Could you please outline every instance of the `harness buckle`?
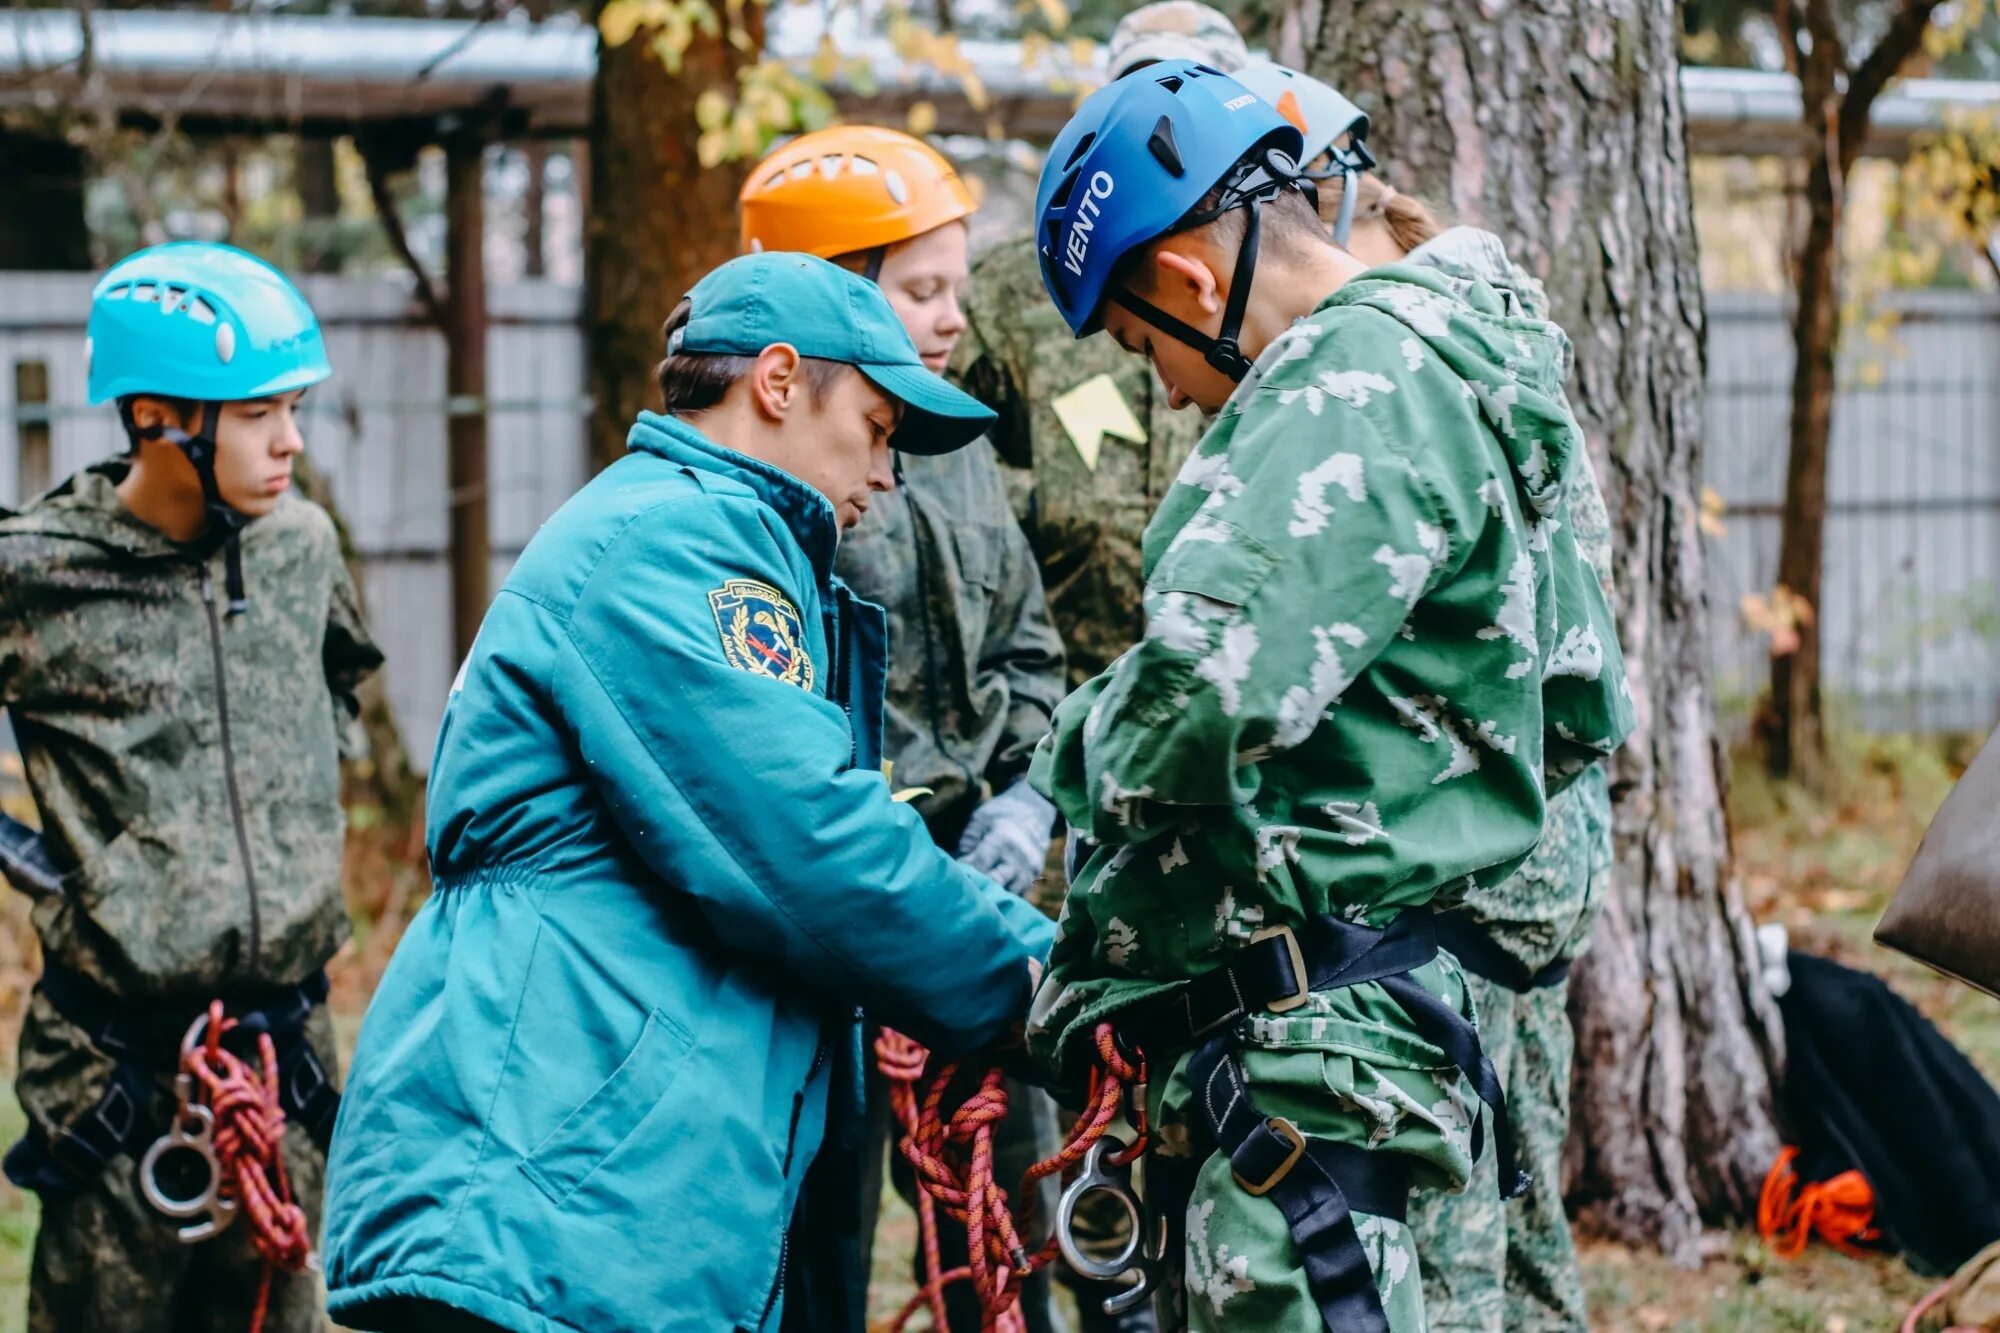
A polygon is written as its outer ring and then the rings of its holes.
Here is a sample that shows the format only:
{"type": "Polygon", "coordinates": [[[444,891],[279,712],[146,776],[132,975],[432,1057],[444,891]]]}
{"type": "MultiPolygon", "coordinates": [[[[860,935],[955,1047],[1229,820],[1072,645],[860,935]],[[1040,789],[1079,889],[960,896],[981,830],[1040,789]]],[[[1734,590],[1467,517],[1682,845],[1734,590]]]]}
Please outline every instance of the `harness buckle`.
{"type": "Polygon", "coordinates": [[[1239,1187],[1252,1196],[1263,1197],[1281,1184],[1305,1153],[1307,1145],[1304,1137],[1292,1122],[1282,1117],[1272,1116],[1265,1121],[1265,1129],[1291,1145],[1289,1152],[1265,1178],[1258,1182],[1251,1182],[1232,1167],[1232,1176],[1239,1187]]]}
{"type": "Polygon", "coordinates": [[[1303,1006],[1311,995],[1310,975],[1296,934],[1290,926],[1280,925],[1259,930],[1251,937],[1253,945],[1268,939],[1282,937],[1285,943],[1296,984],[1296,990],[1292,993],[1267,1002],[1263,1007],[1270,1013],[1285,1013],[1303,1006]]]}

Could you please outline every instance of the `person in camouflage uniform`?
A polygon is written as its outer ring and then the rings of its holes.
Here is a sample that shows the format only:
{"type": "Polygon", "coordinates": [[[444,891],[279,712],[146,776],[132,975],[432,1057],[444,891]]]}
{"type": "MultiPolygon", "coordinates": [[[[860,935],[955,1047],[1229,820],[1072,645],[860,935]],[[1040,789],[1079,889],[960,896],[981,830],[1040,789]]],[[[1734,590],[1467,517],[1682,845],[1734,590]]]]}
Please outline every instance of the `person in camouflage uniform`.
{"type": "MultiPolygon", "coordinates": [[[[990,446],[982,441],[943,455],[897,454],[897,489],[881,496],[839,544],[835,570],[856,592],[888,612],[890,639],[883,750],[895,787],[907,790],[936,843],[1019,895],[1029,893],[1048,855],[1055,812],[1024,780],[1030,757],[1065,690],[1062,644],[1051,625],[1039,574],[990,446]]],[[[975,204],[952,166],[924,142],[895,130],[845,125],[802,135],[772,153],[751,172],[742,191],[743,249],[808,251],[870,277],[880,285],[930,369],[942,371],[966,325],[957,300],[966,279],[967,226],[975,204]],[[904,185],[900,198],[885,183],[893,177],[904,185]]],[[[996,1138],[1000,1175],[1011,1182],[1058,1146],[1053,1103],[1038,1088],[1010,1086],[1011,1113],[996,1138]]],[[[862,1203],[864,1254],[872,1247],[884,1162],[893,1134],[887,1085],[869,1062],[869,1140],[862,1203]]],[[[1054,1327],[1047,1278],[1039,1275],[1022,1290],[1028,1333],[1054,1327]]],[[[977,1330],[981,1311],[970,1283],[950,1286],[945,1301],[953,1329],[977,1330]]],[[[941,1218],[941,1246],[946,1270],[965,1263],[964,1228],[941,1218]]],[[[888,1161],[906,1195],[915,1191],[908,1166],[896,1153],[888,1161]]],[[[1042,1216],[1054,1211],[1054,1180],[1042,1191],[1042,1216]]],[[[913,1259],[919,1283],[924,1256],[913,1259]]]]}
{"type": "MultiPolygon", "coordinates": [[[[1537,1183],[1519,1199],[1502,1201],[1495,1161],[1481,1160],[1472,1185],[1461,1194],[1430,1192],[1418,1196],[1409,1218],[1422,1262],[1426,1313],[1432,1330],[1581,1332],[1588,1324],[1572,1235],[1560,1196],[1561,1160],[1567,1133],[1572,1035],[1566,1009],[1568,964],[1585,948],[1607,885],[1611,857],[1608,783],[1602,766],[1594,766],[1566,790],[1549,797],[1544,837],[1511,880],[1469,894],[1444,941],[1467,971],[1483,1041],[1500,1074],[1522,1162],[1537,1183]]],[[[1498,237],[1471,227],[1443,230],[1423,203],[1368,175],[1347,178],[1328,170],[1317,191],[1321,221],[1336,232],[1345,189],[1356,194],[1347,249],[1369,266],[1405,262],[1438,270],[1461,282],[1487,282],[1517,316],[1548,318],[1542,285],[1508,258],[1498,237]]],[[[1333,88],[1298,72],[1268,65],[1246,86],[1297,90],[1308,169],[1320,167],[1320,155],[1354,125],[1355,108],[1333,88]]],[[[1581,457],[1571,471],[1567,500],[1575,545],[1596,574],[1608,605],[1615,606],[1608,514],[1593,468],[1581,457]]]]}
{"type": "MultiPolygon", "coordinates": [[[[382,660],[364,624],[330,517],[288,490],[300,393],[328,373],[317,325],[303,300],[277,271],[239,250],[181,243],[139,252],[111,270],[97,287],[90,321],[92,401],[118,398],[134,454],[88,468],[15,513],[0,512],[0,703],[8,710],[41,821],[39,835],[9,822],[4,868],[29,893],[45,971],[24,1017],[17,1084],[30,1132],[5,1160],[9,1178],[42,1196],[28,1300],[31,1330],[235,1330],[249,1321],[262,1269],[246,1222],[192,1247],[139,1196],[135,1158],[168,1126],[180,1035],[212,997],[271,1015],[290,1080],[321,1079],[313,1128],[330,1131],[335,1048],[323,1005],[323,968],[348,933],[340,885],[343,838],[338,753],[360,743],[355,688],[382,660]],[[121,1087],[139,1107],[122,1142],[92,1136],[94,1117],[132,1107],[106,1098],[121,1087]]],[[[282,1145],[293,1194],[317,1228],[325,1142],[292,1123],[282,1145]]],[[[323,1325],[315,1277],[278,1274],[265,1327],[302,1333],[323,1325]]]]}
{"type": "MultiPolygon", "coordinates": [[[[1420,1196],[1410,1218],[1424,1264],[1426,1305],[1433,1330],[1473,1333],[1583,1333],[1589,1326],[1574,1244],[1561,1196],[1562,1157],[1569,1126],[1569,1090],[1573,1035],[1567,1011],[1567,969],[1587,947],[1609,884],[1612,857],[1609,779],[1597,763],[1549,800],[1543,838],[1514,877],[1490,889],[1468,892],[1461,911],[1491,948],[1461,948],[1481,1025],[1508,1097],[1523,1161],[1537,1184],[1519,1199],[1502,1202],[1497,1179],[1486,1163],[1464,1194],[1420,1196]]],[[[1459,226],[1411,250],[1406,262],[1436,270],[1462,282],[1485,282],[1520,316],[1544,321],[1548,305],[1540,283],[1508,259],[1497,236],[1459,226]]],[[[1607,506],[1588,458],[1580,454],[1570,469],[1566,500],[1575,547],[1597,577],[1607,605],[1616,607],[1607,506]]]]}
{"type": "MultiPolygon", "coordinates": [[[[990,438],[1005,468],[1018,515],[1040,567],[1051,614],[1064,642],[1073,687],[1097,675],[1142,635],[1140,535],[1203,431],[1198,414],[1178,411],[1150,372],[1101,335],[1075,340],[1044,296],[1032,231],[994,244],[974,263],[964,299],[966,327],[950,362],[954,379],[1000,414],[990,438]]],[[[1112,79],[1162,59],[1198,59],[1227,74],[1249,59],[1243,40],[1224,14],[1192,0],[1158,0],[1123,17],[1106,47],[1112,79]]]]}
{"type": "Polygon", "coordinates": [[[1296,185],[1299,132],[1234,81],[1178,62],[1089,99],[1051,149],[1037,202],[1046,286],[1073,330],[1107,329],[1128,350],[1146,352],[1171,393],[1219,413],[1143,536],[1146,637],[1063,704],[1030,772],[1075,831],[1095,842],[1073,883],[1028,1031],[1030,1049],[1060,1084],[1080,1082],[1097,1023],[1110,1020],[1129,1035],[1180,1031],[1192,1041],[1151,1043],[1154,1114],[1163,1166],[1181,1158],[1185,1207],[1156,1188],[1153,1202],[1184,1230],[1168,1279],[1192,1328],[1297,1330],[1351,1308],[1354,1328],[1424,1329],[1419,1257],[1389,1189],[1464,1189],[1483,1138],[1478,1100],[1500,1098],[1471,1033],[1473,1003],[1461,968],[1428,937],[1429,912],[1505,882],[1541,838],[1547,800],[1617,746],[1633,719],[1603,588],[1576,543],[1567,503],[1583,440],[1562,394],[1570,349],[1559,329],[1514,310],[1493,286],[1410,265],[1369,270],[1328,239],[1296,185]],[[1368,1208],[1314,1193],[1304,1242],[1294,1238],[1285,1204],[1250,1187],[1242,1152],[1280,1127],[1299,1150],[1257,1175],[1275,1191],[1299,1171],[1367,1177],[1368,1208]],[[1247,963],[1284,957],[1273,940],[1293,949],[1321,990],[1284,965],[1288,993],[1196,1026],[1196,997],[1242,995],[1247,963]],[[1397,966],[1360,979],[1333,958],[1394,943],[1397,966]],[[1375,1291],[1356,1301],[1353,1252],[1364,1254],[1375,1291]],[[1256,1127],[1231,1145],[1221,1137],[1250,1112],[1256,1127]],[[1261,217],[1261,249],[1244,241],[1261,217]]]}

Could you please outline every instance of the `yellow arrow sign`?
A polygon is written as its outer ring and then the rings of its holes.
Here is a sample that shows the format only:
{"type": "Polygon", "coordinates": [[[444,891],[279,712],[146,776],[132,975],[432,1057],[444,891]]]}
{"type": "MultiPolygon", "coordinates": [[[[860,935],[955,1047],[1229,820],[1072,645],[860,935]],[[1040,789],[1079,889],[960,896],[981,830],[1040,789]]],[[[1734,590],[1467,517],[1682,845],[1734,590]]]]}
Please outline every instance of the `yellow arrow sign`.
{"type": "Polygon", "coordinates": [[[1094,377],[1053,399],[1051,405],[1064,429],[1088,468],[1095,472],[1100,457],[1103,438],[1108,434],[1143,446],[1149,438],[1109,373],[1094,377]]]}

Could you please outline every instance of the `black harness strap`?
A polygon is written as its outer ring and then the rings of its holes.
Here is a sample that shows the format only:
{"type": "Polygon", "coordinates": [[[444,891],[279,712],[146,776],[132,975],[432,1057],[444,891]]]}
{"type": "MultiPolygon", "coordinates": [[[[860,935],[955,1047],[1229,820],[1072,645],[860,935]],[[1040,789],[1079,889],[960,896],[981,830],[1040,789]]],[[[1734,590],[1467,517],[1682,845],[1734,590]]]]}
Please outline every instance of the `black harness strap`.
{"type": "MultiPolygon", "coordinates": [[[[1157,1060],[1194,1045],[1187,1077],[1201,1097],[1208,1129],[1218,1149],[1228,1154],[1236,1180],[1248,1192],[1269,1198],[1283,1212],[1324,1322],[1333,1333],[1389,1333],[1370,1268],[1351,1218],[1354,1210],[1401,1219],[1406,1207],[1409,1168],[1399,1157],[1305,1137],[1290,1121],[1264,1115],[1253,1103],[1242,1068],[1239,1023],[1254,1011],[1283,1013],[1304,1003],[1309,994],[1376,981],[1403,1008],[1420,1035],[1447,1055],[1492,1113],[1502,1198],[1512,1199],[1526,1189],[1529,1179],[1519,1169],[1503,1088],[1472,1023],[1408,975],[1438,956],[1436,920],[1428,911],[1411,910],[1379,930],[1327,916],[1313,918],[1300,930],[1267,930],[1217,968],[1115,1015],[1120,1036],[1157,1060]]],[[[1484,1152],[1484,1115],[1474,1121],[1472,1156],[1484,1152]]]]}
{"type": "Polygon", "coordinates": [[[1465,912],[1458,911],[1437,916],[1437,933],[1440,946],[1452,953],[1466,970],[1516,993],[1526,993],[1560,984],[1567,979],[1571,968],[1571,959],[1558,959],[1537,970],[1532,970],[1496,944],[1485,930],[1465,912]]]}
{"type": "MultiPolygon", "coordinates": [[[[201,1009],[175,1004],[144,1012],[108,994],[94,982],[60,965],[47,965],[38,987],[62,1016],[85,1032],[93,1045],[116,1059],[112,1078],[95,1104],[51,1137],[35,1126],[8,1151],[0,1168],[17,1187],[43,1193],[66,1193],[79,1189],[121,1155],[136,1157],[165,1129],[148,1114],[156,1079],[178,1067],[180,1041],[201,1009]]],[[[278,1053],[280,1102],[288,1121],[302,1127],[323,1151],[328,1147],[341,1096],[303,1030],[312,1011],[326,1000],[329,988],[324,971],[294,987],[241,994],[226,1008],[239,1022],[226,1041],[268,1032],[278,1053]]]]}
{"type": "Polygon", "coordinates": [[[1353,1216],[1356,1211],[1402,1220],[1407,1212],[1408,1164],[1400,1158],[1339,1143],[1305,1139],[1289,1121],[1263,1115],[1250,1098],[1234,1034],[1220,1034],[1203,1043],[1190,1060],[1188,1076],[1201,1101],[1207,1126],[1219,1150],[1227,1154],[1238,1186],[1271,1201],[1282,1212],[1324,1324],[1335,1333],[1389,1333],[1389,1327],[1353,1216]]]}

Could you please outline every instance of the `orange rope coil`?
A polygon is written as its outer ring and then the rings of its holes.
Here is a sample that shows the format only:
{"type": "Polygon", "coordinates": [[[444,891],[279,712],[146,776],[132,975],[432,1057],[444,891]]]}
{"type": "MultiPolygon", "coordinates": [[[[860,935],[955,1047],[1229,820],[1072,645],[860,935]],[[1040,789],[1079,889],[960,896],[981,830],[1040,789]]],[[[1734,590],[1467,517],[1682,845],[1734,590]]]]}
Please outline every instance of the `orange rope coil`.
{"type": "Polygon", "coordinates": [[[1849,1169],[1825,1181],[1801,1185],[1792,1166],[1799,1150],[1788,1145],[1782,1149],[1761,1190],[1758,1211],[1758,1229],[1774,1253],[1785,1259],[1798,1257],[1814,1233],[1842,1252],[1858,1258],[1867,1252],[1862,1247],[1880,1240],[1882,1232],[1873,1225],[1875,1201],[1871,1186],[1861,1172],[1849,1169]]]}
{"type": "Polygon", "coordinates": [[[209,1009],[204,1039],[183,1052],[182,1065],[215,1118],[214,1150],[221,1169],[220,1196],[237,1202],[247,1212],[254,1247],[265,1262],[251,1322],[251,1333],[262,1333],[274,1271],[303,1272],[314,1263],[309,1222],[303,1209],[294,1201],[281,1150],[286,1122],[279,1098],[278,1060],[271,1035],[259,1033],[257,1067],[221,1047],[221,1039],[238,1021],[224,1016],[224,1004],[214,1000],[209,1009]]]}
{"type": "Polygon", "coordinates": [[[1099,1065],[1093,1068],[1086,1107],[1060,1151],[1025,1171],[1011,1199],[994,1176],[993,1135],[1009,1108],[1004,1074],[997,1066],[982,1069],[974,1092],[949,1112],[943,1105],[962,1064],[952,1060],[931,1071],[929,1051],[905,1035],[883,1028],[874,1045],[878,1064],[889,1083],[892,1110],[901,1129],[899,1149],[915,1171],[925,1282],[890,1325],[900,1333],[918,1310],[928,1308],[937,1333],[947,1329],[943,1292],[952,1282],[971,1281],[982,1309],[982,1333],[1019,1333],[1025,1327],[1018,1299],[1021,1284],[1056,1258],[1059,1246],[1053,1233],[1031,1251],[1021,1233],[1032,1222],[1034,1191],[1049,1175],[1071,1173],[1126,1109],[1138,1134],[1132,1146],[1111,1160],[1113,1165],[1126,1165],[1144,1151],[1147,1140],[1144,1057],[1129,1057],[1116,1040],[1112,1025],[1103,1023],[1095,1031],[1099,1065]],[[938,1208],[966,1228],[969,1264],[943,1273],[936,1222],[938,1208]]]}

